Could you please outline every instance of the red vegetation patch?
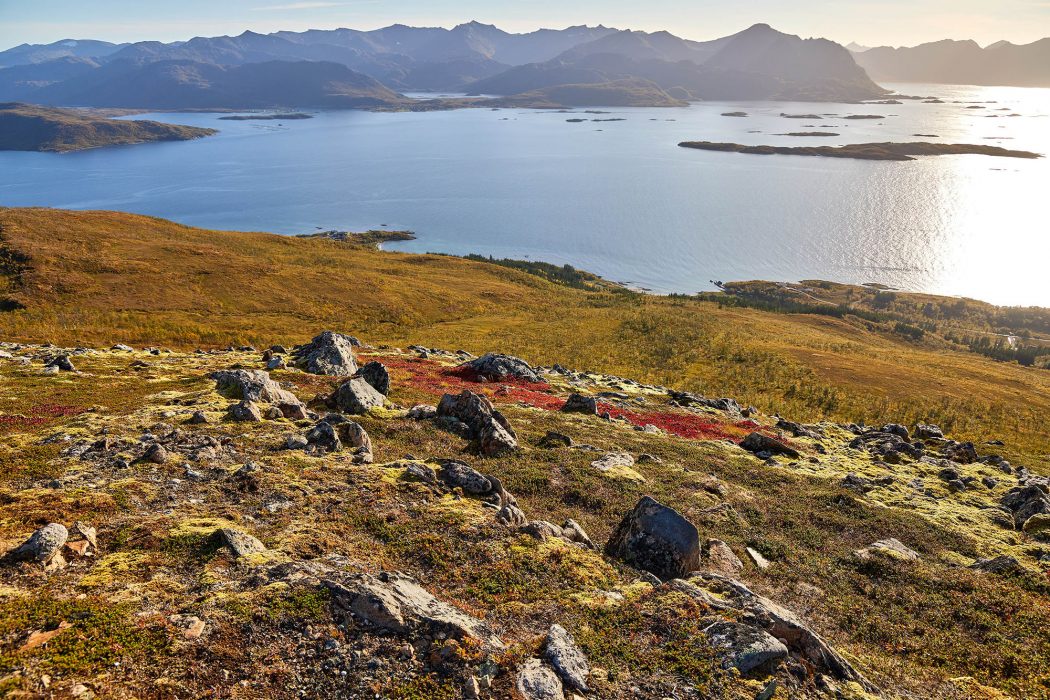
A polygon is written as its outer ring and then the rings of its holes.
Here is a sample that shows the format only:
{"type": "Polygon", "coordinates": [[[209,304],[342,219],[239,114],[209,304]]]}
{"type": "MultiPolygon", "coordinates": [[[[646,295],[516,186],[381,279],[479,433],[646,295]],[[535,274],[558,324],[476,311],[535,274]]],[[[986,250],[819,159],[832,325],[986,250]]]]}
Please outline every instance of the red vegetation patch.
{"type": "Polygon", "coordinates": [[[41,426],[62,418],[78,415],[86,411],[86,407],[81,407],[49,403],[44,403],[32,407],[27,414],[0,415],[0,430],[7,432],[12,432],[22,429],[27,429],[41,426]]]}
{"type": "Polygon", "coordinates": [[[674,435],[688,439],[707,440],[729,439],[738,442],[760,426],[748,420],[732,423],[715,420],[709,417],[690,413],[655,411],[630,411],[600,401],[599,412],[608,412],[612,417],[624,419],[636,426],[652,425],[674,435]]]}

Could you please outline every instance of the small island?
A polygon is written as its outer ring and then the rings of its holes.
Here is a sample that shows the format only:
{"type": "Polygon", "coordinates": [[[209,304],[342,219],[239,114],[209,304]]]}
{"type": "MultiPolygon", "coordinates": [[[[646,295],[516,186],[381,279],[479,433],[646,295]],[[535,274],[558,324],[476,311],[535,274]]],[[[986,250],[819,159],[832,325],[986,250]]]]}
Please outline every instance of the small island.
{"type": "Polygon", "coordinates": [[[679,147],[713,151],[763,155],[774,154],[876,160],[908,161],[915,160],[914,156],[952,155],[973,154],[993,156],[1031,159],[1043,157],[1037,153],[976,144],[946,144],[919,142],[903,143],[880,143],[852,144],[838,147],[824,146],[804,146],[790,147],[765,145],[747,146],[742,144],[701,141],[680,142],[679,147]]]}
{"type": "Polygon", "coordinates": [[[416,240],[416,235],[410,231],[396,230],[388,231],[373,229],[362,232],[357,232],[333,230],[307,234],[299,234],[296,238],[324,239],[356,246],[372,248],[380,248],[385,242],[416,240]]]}
{"type": "Polygon", "coordinates": [[[851,120],[879,120],[887,118],[883,115],[865,114],[857,114],[855,115],[848,115],[843,117],[844,119],[851,120]]]}
{"type": "Polygon", "coordinates": [[[841,135],[835,132],[819,131],[807,131],[805,132],[792,132],[777,134],[774,135],[780,136],[803,137],[833,137],[841,135]]]}
{"type": "Polygon", "coordinates": [[[313,118],[313,115],[304,113],[280,113],[276,114],[256,114],[234,115],[219,117],[220,120],[241,121],[245,121],[258,120],[262,121],[269,120],[301,120],[313,118]]]}
{"type": "Polygon", "coordinates": [[[217,130],[142,120],[118,120],[105,117],[88,111],[47,107],[20,103],[0,103],[0,150],[17,151],[65,152],[117,145],[127,145],[151,142],[191,140],[215,134],[217,130]]]}
{"type": "Polygon", "coordinates": [[[747,112],[741,111],[735,111],[731,112],[725,112],[721,114],[721,116],[728,117],[734,117],[741,118],[749,116],[747,112]]]}

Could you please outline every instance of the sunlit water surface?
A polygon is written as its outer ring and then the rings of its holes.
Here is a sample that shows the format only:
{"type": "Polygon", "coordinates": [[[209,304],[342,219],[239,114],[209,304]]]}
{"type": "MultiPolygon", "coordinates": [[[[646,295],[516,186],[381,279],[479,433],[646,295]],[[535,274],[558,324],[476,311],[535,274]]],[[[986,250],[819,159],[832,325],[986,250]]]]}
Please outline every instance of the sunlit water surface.
{"type": "Polygon", "coordinates": [[[677,147],[682,139],[794,145],[920,140],[988,144],[1050,154],[1050,90],[943,86],[892,85],[903,93],[939,96],[946,104],[858,105],[787,103],[706,103],[680,109],[617,109],[598,115],[516,110],[381,114],[351,111],[318,113],[314,119],[282,122],[222,121],[214,114],[159,114],[148,118],[220,129],[220,135],[198,141],[102,149],[68,154],[0,153],[0,205],[41,205],[77,209],[112,209],[154,215],[209,228],[300,233],[323,229],[411,228],[419,240],[393,246],[401,250],[483,254],[572,264],[615,280],[662,292],[711,289],[710,280],[820,278],[974,297],[1002,304],[1050,305],[1050,157],[1034,161],[970,155],[922,158],[909,163],[701,152],[677,147]],[[833,138],[777,136],[788,131],[837,131],[833,138]],[[886,115],[884,120],[850,121],[839,117],[859,113],[886,115]],[[822,120],[782,118],[781,112],[823,114],[822,120]],[[580,117],[625,121],[568,123],[580,117]],[[748,111],[748,118],[723,117],[721,112],[748,111]],[[951,101],[988,102],[974,109],[951,101]]]}

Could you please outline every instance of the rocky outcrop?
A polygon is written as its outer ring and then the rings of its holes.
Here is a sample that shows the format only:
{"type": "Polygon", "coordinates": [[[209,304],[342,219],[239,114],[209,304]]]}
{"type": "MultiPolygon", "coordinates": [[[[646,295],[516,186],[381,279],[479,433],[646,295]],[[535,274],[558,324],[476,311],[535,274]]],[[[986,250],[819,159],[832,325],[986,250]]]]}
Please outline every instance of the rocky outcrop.
{"type": "Polygon", "coordinates": [[[776,638],[761,628],[730,621],[720,621],[703,630],[721,660],[722,667],[726,669],[735,668],[743,675],[761,671],[771,671],[788,656],[788,648],[776,638]]]}
{"type": "Polygon", "coordinates": [[[334,376],[353,376],[358,370],[353,353],[353,347],[360,346],[360,342],[354,337],[329,331],[325,331],[312,339],[310,343],[294,348],[293,359],[295,366],[311,374],[334,376]]]}
{"type": "Polygon", "coordinates": [[[480,357],[462,364],[461,367],[478,377],[495,382],[514,379],[535,383],[543,382],[534,369],[522,359],[504,354],[488,353],[480,357]]]}
{"type": "Polygon", "coordinates": [[[341,411],[355,415],[366,414],[370,409],[381,407],[385,404],[385,397],[363,378],[359,377],[353,377],[341,383],[332,396],[332,403],[341,411]]]}
{"type": "Polygon", "coordinates": [[[466,389],[458,395],[445,394],[437,406],[437,416],[453,418],[467,426],[470,436],[477,441],[481,453],[486,456],[495,456],[502,455],[517,449],[518,445],[516,435],[505,417],[495,409],[489,400],[466,389]]]}
{"type": "Polygon", "coordinates": [[[374,459],[371,439],[363,427],[339,414],[329,414],[314,425],[306,435],[306,447],[316,453],[323,454],[341,451],[348,446],[353,452],[353,462],[360,464],[370,464],[374,459]]]}
{"type": "Polygon", "coordinates": [[[350,614],[378,628],[401,635],[418,632],[451,635],[459,639],[474,639],[490,650],[503,650],[504,645],[487,624],[434,597],[413,578],[396,572],[383,572],[376,576],[362,573],[324,579],[321,584],[331,592],[335,608],[350,614]]]}
{"type": "Polygon", "coordinates": [[[590,673],[590,668],[587,658],[569,633],[561,626],[557,624],[552,624],[549,630],[545,650],[545,657],[553,669],[558,673],[565,685],[574,690],[585,693],[589,690],[587,680],[590,673]]]}
{"type": "Polygon", "coordinates": [[[658,502],[650,496],[644,496],[630,513],[625,516],[609,538],[605,548],[606,554],[641,570],[649,572],[664,581],[685,576],[699,567],[700,551],[699,535],[696,527],[675,510],[658,502]]]}
{"type": "Polygon", "coordinates": [[[1022,529],[1030,518],[1037,515],[1050,514],[1050,495],[1042,484],[1031,483],[1013,488],[1003,496],[1000,502],[1013,516],[1016,529],[1022,529]]]}

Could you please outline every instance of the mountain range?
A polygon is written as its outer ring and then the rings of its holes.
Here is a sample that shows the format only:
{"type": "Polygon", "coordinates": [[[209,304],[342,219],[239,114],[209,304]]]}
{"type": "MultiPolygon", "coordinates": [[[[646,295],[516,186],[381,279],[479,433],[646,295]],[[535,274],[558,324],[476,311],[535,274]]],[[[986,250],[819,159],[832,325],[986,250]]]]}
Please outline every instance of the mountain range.
{"type": "Polygon", "coordinates": [[[983,48],[974,41],[943,40],[912,47],[895,48],[886,46],[873,48],[856,47],[853,54],[857,63],[875,79],[889,81],[985,85],[1005,85],[1027,87],[1050,87],[1050,37],[1025,45],[1017,45],[1003,40],[983,48]]]}
{"type": "MultiPolygon", "coordinates": [[[[709,41],[689,41],[665,31],[651,33],[588,25],[515,34],[474,21],[448,29],[395,25],[371,31],[343,29],[263,34],[247,31],[237,36],[203,37],[168,43],[150,41],[122,44],[88,40],[66,40],[46,45],[22,45],[0,53],[0,99],[54,105],[168,109],[293,107],[418,108],[404,93],[452,92],[513,98],[508,104],[528,104],[527,95],[573,94],[582,99],[610,99],[618,88],[633,91],[615,98],[613,104],[635,104],[642,94],[654,104],[675,104],[690,100],[787,100],[855,102],[879,98],[887,93],[874,80],[1033,85],[1050,85],[1050,38],[1021,47],[1003,41],[983,49],[974,42],[937,42],[912,48],[867,48],[852,44],[853,51],[826,39],[804,39],[759,23],[739,33],[709,41]],[[580,91],[580,86],[602,86],[580,91]]],[[[432,101],[425,108],[442,108],[432,101]]]]}

